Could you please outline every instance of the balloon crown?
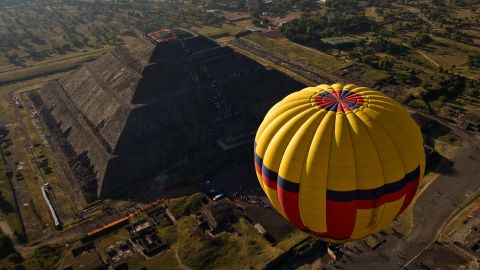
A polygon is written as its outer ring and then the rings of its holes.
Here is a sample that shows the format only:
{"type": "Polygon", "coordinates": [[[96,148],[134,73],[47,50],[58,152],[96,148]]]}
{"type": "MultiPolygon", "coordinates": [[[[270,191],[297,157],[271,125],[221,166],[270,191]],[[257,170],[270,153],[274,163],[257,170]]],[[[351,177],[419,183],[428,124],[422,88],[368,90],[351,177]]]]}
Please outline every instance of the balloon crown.
{"type": "Polygon", "coordinates": [[[364,99],[358,94],[348,90],[335,90],[331,88],[326,91],[319,92],[318,94],[313,96],[313,103],[321,109],[325,109],[331,111],[343,112],[350,111],[357,109],[364,104],[364,99]]]}

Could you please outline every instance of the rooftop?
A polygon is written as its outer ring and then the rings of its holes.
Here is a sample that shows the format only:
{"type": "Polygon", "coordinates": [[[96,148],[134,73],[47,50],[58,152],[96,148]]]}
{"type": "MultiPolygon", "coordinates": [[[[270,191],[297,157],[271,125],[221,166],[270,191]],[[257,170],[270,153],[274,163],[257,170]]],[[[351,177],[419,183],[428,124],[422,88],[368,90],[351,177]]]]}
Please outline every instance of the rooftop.
{"type": "Polygon", "coordinates": [[[337,37],[325,38],[321,39],[322,42],[327,44],[334,45],[338,45],[350,43],[355,43],[356,41],[356,39],[351,37],[345,36],[341,37],[337,37]]]}
{"type": "Polygon", "coordinates": [[[215,234],[221,231],[226,230],[233,224],[238,220],[239,215],[239,211],[227,197],[218,201],[214,201],[203,207],[200,211],[201,216],[206,220],[213,234],[215,234]]]}
{"type": "Polygon", "coordinates": [[[168,29],[162,29],[150,33],[146,35],[159,43],[174,39],[178,38],[177,37],[177,35],[168,29]]]}

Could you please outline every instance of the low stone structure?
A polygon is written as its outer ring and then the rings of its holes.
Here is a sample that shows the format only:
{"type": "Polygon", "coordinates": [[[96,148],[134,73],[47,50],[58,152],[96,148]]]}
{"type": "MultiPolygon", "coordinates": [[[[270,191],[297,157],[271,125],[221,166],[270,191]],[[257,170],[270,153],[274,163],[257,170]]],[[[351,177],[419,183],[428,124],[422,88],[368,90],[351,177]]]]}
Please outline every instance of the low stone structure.
{"type": "Polygon", "coordinates": [[[156,226],[152,225],[149,221],[143,220],[131,225],[127,228],[128,232],[133,243],[135,243],[140,246],[144,255],[150,257],[156,254],[164,249],[168,247],[168,244],[162,241],[157,231],[156,226]]]}
{"type": "Polygon", "coordinates": [[[224,231],[229,231],[232,225],[236,223],[241,215],[240,211],[237,209],[230,199],[226,198],[217,201],[212,201],[208,204],[203,207],[197,214],[197,219],[199,220],[200,226],[204,228],[208,232],[212,235],[214,235],[224,231]]]}

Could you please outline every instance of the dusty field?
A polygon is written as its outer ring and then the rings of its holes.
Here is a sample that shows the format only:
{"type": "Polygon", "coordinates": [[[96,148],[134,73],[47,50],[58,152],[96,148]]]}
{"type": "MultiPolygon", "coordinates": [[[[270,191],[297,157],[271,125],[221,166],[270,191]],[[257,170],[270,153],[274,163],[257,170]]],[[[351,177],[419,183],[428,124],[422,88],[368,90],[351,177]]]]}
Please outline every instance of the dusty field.
{"type": "Polygon", "coordinates": [[[297,11],[289,11],[285,16],[279,17],[280,16],[274,17],[266,15],[265,18],[269,20],[272,25],[276,25],[277,26],[281,25],[281,24],[289,21],[300,17],[302,13],[303,12],[297,11]]]}
{"type": "Polygon", "coordinates": [[[222,11],[221,11],[220,11],[216,13],[220,16],[224,16],[227,21],[235,21],[242,20],[250,18],[250,14],[243,12],[222,11]]]}

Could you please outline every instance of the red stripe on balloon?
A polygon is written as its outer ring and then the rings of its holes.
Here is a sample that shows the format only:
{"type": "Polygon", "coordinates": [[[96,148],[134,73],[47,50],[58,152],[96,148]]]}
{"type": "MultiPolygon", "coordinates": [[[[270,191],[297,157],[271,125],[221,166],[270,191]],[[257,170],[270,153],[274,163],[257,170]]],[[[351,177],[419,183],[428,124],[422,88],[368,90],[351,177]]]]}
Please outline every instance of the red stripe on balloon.
{"type": "Polygon", "coordinates": [[[416,178],[416,179],[407,183],[405,189],[405,196],[404,201],[400,210],[397,216],[401,214],[409,205],[415,196],[416,193],[418,188],[419,182],[419,177],[416,178]]]}
{"type": "Polygon", "coordinates": [[[352,234],[354,229],[356,217],[356,211],[357,201],[339,202],[328,200],[326,202],[326,210],[327,232],[329,237],[337,239],[344,239],[349,238],[352,234]]]}
{"type": "Polygon", "coordinates": [[[255,169],[258,174],[262,175],[262,173],[261,164],[260,166],[257,162],[253,162],[255,163],[255,169]]]}
{"type": "Polygon", "coordinates": [[[334,95],[337,99],[337,100],[340,99],[341,94],[339,93],[342,92],[338,90],[334,90],[329,92],[334,95]]]}
{"type": "Polygon", "coordinates": [[[277,192],[280,204],[283,209],[285,214],[290,221],[297,227],[302,230],[307,230],[307,227],[303,223],[300,213],[299,204],[299,192],[294,192],[288,191],[280,187],[277,190],[277,192]]]}
{"type": "Polygon", "coordinates": [[[387,193],[376,199],[370,200],[356,200],[357,204],[357,209],[369,209],[377,207],[382,205],[385,203],[392,202],[401,199],[405,194],[406,187],[404,187],[404,188],[396,192],[391,193],[387,193]]]}
{"type": "Polygon", "coordinates": [[[272,189],[277,190],[277,183],[274,181],[268,178],[266,175],[262,174],[262,180],[265,185],[272,189]]]}

